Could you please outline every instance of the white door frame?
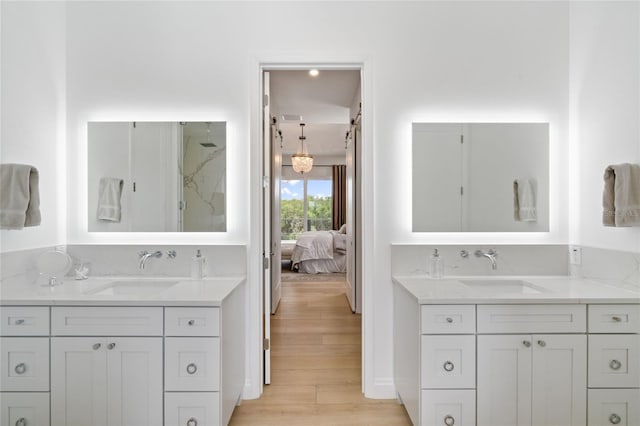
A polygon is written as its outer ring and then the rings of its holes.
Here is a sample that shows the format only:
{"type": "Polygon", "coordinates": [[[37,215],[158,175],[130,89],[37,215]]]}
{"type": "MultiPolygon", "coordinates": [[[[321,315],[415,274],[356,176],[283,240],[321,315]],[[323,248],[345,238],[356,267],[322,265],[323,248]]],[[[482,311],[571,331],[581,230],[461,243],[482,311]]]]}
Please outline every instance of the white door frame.
{"type": "Polygon", "coordinates": [[[247,251],[247,300],[246,383],[243,398],[248,399],[257,398],[262,394],[263,382],[263,339],[262,320],[264,316],[262,269],[262,192],[263,173],[262,142],[262,74],[264,70],[288,70],[316,68],[322,70],[361,69],[362,118],[361,127],[362,148],[359,157],[362,171],[360,193],[362,212],[360,219],[363,231],[361,235],[362,265],[361,275],[362,295],[362,390],[366,396],[375,398],[377,394],[373,371],[374,363],[374,324],[372,315],[373,301],[372,292],[374,271],[365,265],[375,265],[374,253],[375,235],[370,230],[374,229],[373,199],[374,177],[373,171],[374,165],[372,91],[372,65],[370,59],[360,60],[353,60],[353,56],[364,57],[364,55],[353,55],[349,58],[324,60],[312,57],[301,60],[300,55],[289,55],[289,57],[267,58],[255,58],[251,63],[250,99],[251,129],[250,162],[251,166],[250,197],[253,206],[250,221],[251,229],[247,251]]]}

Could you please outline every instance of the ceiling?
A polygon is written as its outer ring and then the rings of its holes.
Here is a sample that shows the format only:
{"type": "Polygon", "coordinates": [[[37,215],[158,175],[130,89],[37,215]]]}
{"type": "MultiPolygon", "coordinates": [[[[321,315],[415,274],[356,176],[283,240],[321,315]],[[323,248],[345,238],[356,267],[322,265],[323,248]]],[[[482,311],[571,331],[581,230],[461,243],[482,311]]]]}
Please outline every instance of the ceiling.
{"type": "Polygon", "coordinates": [[[283,120],[283,115],[301,116],[305,124],[304,133],[307,138],[305,143],[310,154],[317,156],[328,156],[345,155],[345,136],[352,118],[350,108],[356,102],[354,97],[359,96],[360,78],[360,70],[321,70],[317,77],[310,76],[308,70],[279,70],[270,72],[271,112],[278,120],[278,126],[283,136],[283,154],[294,154],[299,146],[300,120],[283,120]]]}

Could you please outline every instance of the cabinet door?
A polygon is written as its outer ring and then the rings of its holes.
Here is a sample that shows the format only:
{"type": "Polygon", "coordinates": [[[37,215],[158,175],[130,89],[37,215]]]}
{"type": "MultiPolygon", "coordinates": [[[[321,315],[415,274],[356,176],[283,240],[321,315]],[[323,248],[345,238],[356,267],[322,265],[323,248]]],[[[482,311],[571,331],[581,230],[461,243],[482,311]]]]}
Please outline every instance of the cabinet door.
{"type": "Polygon", "coordinates": [[[106,426],[107,422],[106,394],[107,392],[105,339],[101,338],[88,338],[75,337],[71,338],[51,338],[51,414],[52,426],[106,426]]]}
{"type": "Polygon", "coordinates": [[[17,426],[44,425],[49,425],[49,393],[41,392],[18,392],[14,393],[4,392],[0,398],[0,425],[17,426]]]}
{"type": "Polygon", "coordinates": [[[590,389],[588,392],[589,403],[588,404],[588,426],[609,426],[613,425],[626,426],[631,426],[640,424],[640,408],[638,402],[640,399],[640,389],[590,389]]]}
{"type": "Polygon", "coordinates": [[[589,388],[615,388],[619,387],[632,388],[640,387],[640,335],[589,335],[589,365],[588,369],[589,377],[589,388]]]}
{"type": "Polygon", "coordinates": [[[169,391],[220,391],[220,338],[199,338],[177,337],[175,338],[165,338],[165,389],[169,391]]]}
{"type": "Polygon", "coordinates": [[[49,337],[4,337],[0,339],[0,391],[49,391],[49,337]]]}
{"type": "Polygon", "coordinates": [[[528,335],[485,335],[477,337],[477,426],[520,426],[531,425],[532,380],[531,376],[532,362],[532,338],[528,335]]]}
{"type": "Polygon", "coordinates": [[[586,424],[586,376],[587,364],[585,335],[534,335],[532,344],[533,350],[533,368],[532,372],[533,382],[533,392],[532,415],[533,425],[543,425],[554,426],[558,425],[573,426],[581,426],[586,424]]]}
{"type": "Polygon", "coordinates": [[[462,426],[473,426],[476,424],[475,419],[475,390],[421,390],[421,426],[439,426],[443,425],[462,426]]]}
{"type": "Polygon", "coordinates": [[[421,389],[448,389],[452,388],[461,389],[465,388],[470,389],[475,387],[476,372],[475,367],[475,336],[466,336],[462,335],[450,336],[436,335],[438,336],[425,335],[421,336],[421,389]]]}
{"type": "Polygon", "coordinates": [[[123,426],[127,425],[146,426],[162,425],[162,401],[163,397],[162,378],[162,338],[157,337],[143,338],[106,338],[107,372],[108,393],[107,398],[108,426],[123,426]]]}
{"type": "Polygon", "coordinates": [[[218,426],[221,424],[220,419],[220,394],[217,392],[167,392],[165,395],[165,426],[218,426]]]}

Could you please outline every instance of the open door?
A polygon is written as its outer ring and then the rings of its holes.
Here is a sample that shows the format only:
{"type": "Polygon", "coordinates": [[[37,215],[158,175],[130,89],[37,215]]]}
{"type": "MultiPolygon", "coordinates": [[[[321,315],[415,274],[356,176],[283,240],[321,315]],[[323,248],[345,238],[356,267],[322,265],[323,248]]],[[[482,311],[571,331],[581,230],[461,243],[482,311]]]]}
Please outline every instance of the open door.
{"type": "Polygon", "coordinates": [[[282,292],[281,281],[281,225],[280,190],[282,174],[282,136],[278,131],[276,118],[274,116],[271,120],[271,192],[271,277],[271,313],[275,314],[280,301],[282,292]]]}
{"type": "Polygon", "coordinates": [[[346,206],[347,241],[348,247],[347,254],[346,293],[352,312],[356,312],[359,302],[357,299],[357,281],[359,277],[357,275],[357,255],[359,248],[357,245],[358,238],[357,227],[357,197],[355,196],[358,192],[357,183],[357,159],[360,115],[358,115],[352,122],[348,136],[346,151],[346,206]]]}
{"type": "Polygon", "coordinates": [[[269,95],[270,79],[269,72],[263,72],[263,135],[262,139],[263,151],[263,192],[262,197],[263,203],[263,242],[262,246],[263,250],[263,329],[264,377],[264,384],[270,384],[270,326],[271,304],[271,268],[272,270],[271,259],[272,255],[271,248],[271,193],[270,189],[271,157],[271,147],[272,143],[271,130],[271,122],[269,102],[269,95]]]}

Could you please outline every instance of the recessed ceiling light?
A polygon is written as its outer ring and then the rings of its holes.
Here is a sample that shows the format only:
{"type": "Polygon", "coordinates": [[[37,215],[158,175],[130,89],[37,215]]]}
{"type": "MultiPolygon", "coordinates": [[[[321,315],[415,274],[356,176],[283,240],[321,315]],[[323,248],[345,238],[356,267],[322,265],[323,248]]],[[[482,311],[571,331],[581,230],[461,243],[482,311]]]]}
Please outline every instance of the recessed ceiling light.
{"type": "Polygon", "coordinates": [[[319,71],[316,69],[312,69],[309,71],[309,75],[313,77],[315,77],[319,75],[319,71]]]}

